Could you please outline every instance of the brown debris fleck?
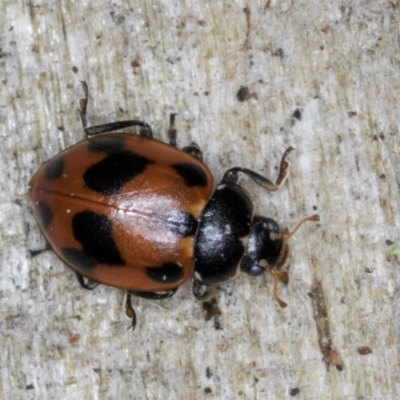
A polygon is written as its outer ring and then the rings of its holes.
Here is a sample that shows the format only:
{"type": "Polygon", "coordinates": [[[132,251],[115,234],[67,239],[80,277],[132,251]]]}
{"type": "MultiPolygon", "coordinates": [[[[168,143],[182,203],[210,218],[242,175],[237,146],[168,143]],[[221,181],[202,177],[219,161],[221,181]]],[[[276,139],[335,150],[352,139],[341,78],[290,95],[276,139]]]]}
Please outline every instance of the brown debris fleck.
{"type": "Polygon", "coordinates": [[[358,348],[357,351],[359,355],[367,355],[372,353],[372,351],[370,347],[368,346],[362,346],[358,348]]]}
{"type": "Polygon", "coordinates": [[[332,338],[330,332],[328,313],[325,302],[323,290],[321,282],[315,279],[311,292],[312,294],[311,298],[312,300],[313,314],[316,324],[318,336],[318,341],[320,349],[323,355],[323,358],[328,367],[331,365],[335,365],[340,372],[343,369],[344,365],[339,353],[332,348],[332,338]]]}

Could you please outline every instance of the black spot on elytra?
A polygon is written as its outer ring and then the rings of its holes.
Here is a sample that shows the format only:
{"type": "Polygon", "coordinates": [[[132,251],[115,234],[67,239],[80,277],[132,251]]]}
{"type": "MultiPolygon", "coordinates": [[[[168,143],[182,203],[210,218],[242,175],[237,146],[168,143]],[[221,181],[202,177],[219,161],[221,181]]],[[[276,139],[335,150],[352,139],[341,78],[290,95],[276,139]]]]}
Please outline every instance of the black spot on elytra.
{"type": "Polygon", "coordinates": [[[177,172],[184,180],[187,186],[191,187],[194,186],[207,186],[207,177],[203,169],[199,166],[195,164],[189,163],[180,163],[178,164],[173,164],[172,166],[177,172]]]}
{"type": "Polygon", "coordinates": [[[108,136],[100,136],[94,137],[89,139],[88,150],[95,152],[105,152],[109,154],[119,152],[123,150],[124,143],[124,139],[119,136],[112,137],[108,136]]]}
{"type": "Polygon", "coordinates": [[[45,178],[49,180],[54,180],[60,178],[63,172],[64,166],[64,157],[62,156],[56,156],[56,157],[49,161],[49,163],[45,171],[45,178]]]}
{"type": "Polygon", "coordinates": [[[46,202],[42,201],[40,201],[37,206],[37,210],[39,215],[41,226],[45,229],[46,229],[53,219],[53,215],[52,211],[50,207],[46,202]]]}
{"type": "Polygon", "coordinates": [[[146,270],[147,275],[153,280],[158,283],[169,284],[177,282],[182,279],[184,274],[183,272],[183,268],[177,264],[173,263],[165,263],[160,266],[151,267],[147,267],[146,270]]]}
{"type": "MultiPolygon", "coordinates": [[[[109,156],[96,164],[92,165],[84,174],[83,177],[86,187],[94,191],[107,195],[112,195],[121,192],[125,183],[144,171],[147,166],[152,163],[152,161],[142,156],[116,146],[113,149],[111,145],[105,150],[109,155],[109,156]]],[[[106,147],[104,142],[102,146],[106,147]]],[[[114,144],[117,145],[118,141],[114,144]]]]}
{"type": "Polygon", "coordinates": [[[176,211],[178,212],[172,212],[162,216],[160,218],[164,223],[167,228],[172,232],[184,237],[190,236],[194,235],[197,229],[198,224],[196,219],[190,214],[186,212],[176,211]]]}
{"type": "Polygon", "coordinates": [[[120,266],[125,264],[121,256],[112,236],[112,222],[106,216],[90,211],[84,211],[75,215],[72,222],[72,226],[74,237],[82,245],[82,251],[79,250],[66,248],[62,250],[66,260],[70,262],[75,268],[85,271],[92,268],[97,264],[104,264],[112,266],[120,266]]]}

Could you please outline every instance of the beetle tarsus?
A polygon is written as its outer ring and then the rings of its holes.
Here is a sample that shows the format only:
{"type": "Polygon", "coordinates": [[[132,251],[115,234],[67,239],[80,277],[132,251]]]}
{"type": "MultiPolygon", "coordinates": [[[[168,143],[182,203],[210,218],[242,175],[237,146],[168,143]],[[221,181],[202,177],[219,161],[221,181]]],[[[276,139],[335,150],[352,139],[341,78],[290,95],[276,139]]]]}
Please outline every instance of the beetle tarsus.
{"type": "Polygon", "coordinates": [[[125,308],[125,312],[127,317],[131,320],[131,324],[128,328],[128,329],[132,329],[132,331],[134,331],[136,327],[137,320],[136,315],[136,313],[133,307],[132,308],[131,297],[131,293],[129,292],[128,291],[126,295],[125,308]]]}
{"type": "Polygon", "coordinates": [[[275,268],[271,268],[271,273],[272,275],[274,280],[273,293],[275,299],[282,308],[286,308],[287,307],[287,303],[285,302],[278,296],[277,291],[277,285],[278,281],[279,281],[287,285],[289,281],[288,274],[285,272],[279,271],[275,268]]]}
{"type": "Polygon", "coordinates": [[[75,273],[77,277],[78,281],[82,288],[89,290],[93,290],[94,289],[101,284],[98,283],[98,282],[85,278],[80,274],[76,272],[75,273]]]}
{"type": "Polygon", "coordinates": [[[289,155],[291,151],[295,150],[294,148],[290,146],[284,153],[281,159],[279,173],[275,183],[276,188],[277,186],[277,191],[283,184],[287,177],[289,173],[290,162],[286,160],[287,156],[289,155]]]}

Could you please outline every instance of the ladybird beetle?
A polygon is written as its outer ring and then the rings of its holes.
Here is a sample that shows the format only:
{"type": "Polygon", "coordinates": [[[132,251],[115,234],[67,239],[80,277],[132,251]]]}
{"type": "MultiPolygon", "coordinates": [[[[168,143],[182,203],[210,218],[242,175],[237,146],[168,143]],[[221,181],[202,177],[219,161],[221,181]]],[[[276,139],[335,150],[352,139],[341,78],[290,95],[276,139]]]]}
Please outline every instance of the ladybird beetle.
{"type": "Polygon", "coordinates": [[[220,184],[214,189],[213,176],[202,160],[202,152],[194,142],[180,151],[176,146],[175,114],[171,115],[169,132],[170,144],[155,140],[149,124],[137,120],[119,121],[87,128],[86,112],[88,101],[87,83],[82,82],[85,98],[80,100],[80,116],[86,139],[61,152],[48,161],[34,174],[29,183],[29,197],[35,218],[49,246],[59,258],[74,270],[81,285],[87,289],[94,289],[99,283],[127,290],[126,311],[132,320],[132,329],[136,324],[136,316],[131,304],[131,294],[155,300],[172,296],[188,279],[193,278],[193,294],[200,301],[214,300],[212,312],[216,318],[219,312],[215,299],[215,286],[231,281],[243,272],[254,277],[271,270],[274,281],[274,297],[283,308],[287,305],[277,296],[277,281],[288,283],[288,274],[280,270],[289,255],[286,240],[306,221],[316,221],[320,219],[316,214],[302,220],[293,231],[281,230],[276,220],[257,215],[249,195],[238,183],[240,172],[269,191],[277,191],[286,179],[290,165],[286,158],[293,148],[289,147],[282,156],[278,177],[275,183],[251,170],[239,166],[226,171],[220,184]],[[139,134],[113,133],[113,131],[134,126],[140,127],[139,134]]]}

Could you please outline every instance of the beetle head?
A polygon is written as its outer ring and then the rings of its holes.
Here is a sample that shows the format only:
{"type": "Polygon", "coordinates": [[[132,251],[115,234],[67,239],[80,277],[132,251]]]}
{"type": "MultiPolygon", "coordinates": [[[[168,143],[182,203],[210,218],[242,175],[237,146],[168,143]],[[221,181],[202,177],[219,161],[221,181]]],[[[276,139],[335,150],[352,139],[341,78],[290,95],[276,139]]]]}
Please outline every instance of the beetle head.
{"type": "Polygon", "coordinates": [[[258,276],[262,274],[267,270],[270,270],[274,279],[274,296],[282,308],[287,305],[277,294],[277,281],[287,284],[289,280],[287,273],[279,270],[285,265],[289,253],[289,249],[286,240],[295,233],[304,222],[311,221],[319,221],[319,215],[314,215],[301,220],[292,232],[287,229],[281,230],[277,222],[273,219],[260,216],[253,217],[252,227],[246,252],[241,262],[241,271],[252,276],[258,276]]]}

